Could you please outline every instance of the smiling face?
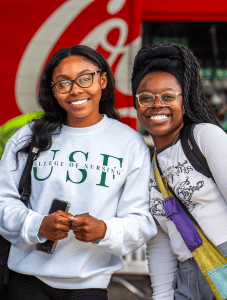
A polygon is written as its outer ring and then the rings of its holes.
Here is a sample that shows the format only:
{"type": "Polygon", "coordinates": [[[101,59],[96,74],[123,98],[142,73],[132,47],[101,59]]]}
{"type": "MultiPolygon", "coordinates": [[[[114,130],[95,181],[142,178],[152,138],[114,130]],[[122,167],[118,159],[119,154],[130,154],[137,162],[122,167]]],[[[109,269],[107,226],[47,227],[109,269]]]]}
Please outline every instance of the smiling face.
{"type": "MultiPolygon", "coordinates": [[[[107,84],[107,74],[105,72],[101,75],[99,73],[93,76],[93,83],[90,87],[86,88],[79,87],[74,81],[72,89],[69,93],[63,94],[59,93],[53,85],[52,89],[54,96],[58,102],[61,107],[66,110],[67,114],[67,118],[66,125],[73,127],[86,127],[94,125],[99,122],[102,118],[102,116],[99,112],[99,104],[101,97],[102,93],[102,89],[105,89],[107,84]]],[[[99,70],[99,67],[90,61],[85,58],[81,56],[68,56],[62,60],[58,66],[54,69],[52,77],[52,82],[55,83],[62,80],[73,80],[79,76],[85,74],[91,73],[99,70]]]]}
{"type": "MultiPolygon", "coordinates": [[[[138,102],[138,100],[136,104],[137,108],[137,116],[140,123],[151,135],[153,139],[156,149],[159,150],[173,142],[174,142],[179,135],[181,130],[183,126],[183,116],[185,112],[183,105],[183,96],[179,94],[175,103],[173,106],[165,106],[160,100],[159,96],[156,96],[154,102],[152,106],[148,108],[141,107],[138,102]]],[[[177,80],[172,74],[164,72],[154,72],[146,75],[141,81],[137,89],[136,94],[140,94],[146,92],[156,94],[160,94],[166,91],[173,91],[178,92],[182,94],[182,90],[180,85],[177,80]]]]}

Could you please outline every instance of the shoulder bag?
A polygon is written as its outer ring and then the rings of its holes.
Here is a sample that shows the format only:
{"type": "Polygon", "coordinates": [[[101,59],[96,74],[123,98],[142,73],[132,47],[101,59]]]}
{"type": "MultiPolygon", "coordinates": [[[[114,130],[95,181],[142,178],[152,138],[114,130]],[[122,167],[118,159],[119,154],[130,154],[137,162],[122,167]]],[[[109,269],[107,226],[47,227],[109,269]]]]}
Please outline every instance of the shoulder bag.
{"type": "MultiPolygon", "coordinates": [[[[31,171],[33,163],[33,161],[37,154],[37,148],[34,147],[34,138],[32,138],[31,144],[26,163],[20,181],[18,190],[20,194],[20,199],[27,207],[30,196],[31,192],[31,171]]],[[[9,281],[9,270],[7,266],[7,263],[10,249],[11,243],[7,240],[1,235],[0,236],[0,294],[2,295],[6,295],[9,281]]]]}
{"type": "Polygon", "coordinates": [[[204,233],[197,222],[180,199],[176,196],[174,192],[168,184],[163,182],[163,175],[158,163],[156,153],[154,153],[154,162],[155,178],[159,188],[162,193],[164,200],[164,208],[166,217],[172,221],[181,235],[186,245],[192,254],[197,264],[208,283],[214,295],[217,300],[227,300],[227,257],[221,252],[219,248],[214,245],[204,233]]]}

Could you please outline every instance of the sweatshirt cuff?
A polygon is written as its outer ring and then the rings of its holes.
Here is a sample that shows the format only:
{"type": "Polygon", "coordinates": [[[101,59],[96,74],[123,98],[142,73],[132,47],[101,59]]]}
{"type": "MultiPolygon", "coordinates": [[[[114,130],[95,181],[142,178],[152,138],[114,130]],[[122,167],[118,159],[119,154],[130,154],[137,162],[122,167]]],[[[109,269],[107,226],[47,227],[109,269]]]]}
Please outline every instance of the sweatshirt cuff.
{"type": "Polygon", "coordinates": [[[45,237],[39,234],[38,234],[42,221],[45,216],[34,212],[32,212],[28,218],[27,216],[27,218],[24,225],[24,231],[23,233],[25,241],[29,243],[30,244],[34,244],[42,242],[43,242],[47,239],[45,237]]]}
{"type": "Polygon", "coordinates": [[[104,238],[100,239],[97,244],[104,246],[109,246],[110,244],[110,240],[112,245],[113,240],[112,242],[111,239],[112,241],[111,237],[112,229],[111,222],[107,220],[108,221],[103,220],[105,223],[107,227],[106,232],[104,238]]]}
{"type": "Polygon", "coordinates": [[[105,222],[106,226],[106,231],[105,236],[101,239],[98,240],[94,242],[91,242],[94,244],[105,245],[105,241],[107,240],[108,241],[111,234],[111,230],[110,227],[111,229],[110,223],[108,226],[108,221],[102,220],[105,222]]]}

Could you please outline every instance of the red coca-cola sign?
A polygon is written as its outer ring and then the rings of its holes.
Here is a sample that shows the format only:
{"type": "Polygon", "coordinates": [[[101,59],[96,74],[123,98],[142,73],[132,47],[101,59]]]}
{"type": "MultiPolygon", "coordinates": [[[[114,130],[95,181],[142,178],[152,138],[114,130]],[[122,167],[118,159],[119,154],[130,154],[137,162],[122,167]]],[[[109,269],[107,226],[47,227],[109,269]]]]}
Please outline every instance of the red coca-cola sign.
{"type": "Polygon", "coordinates": [[[72,0],[68,1],[58,0],[41,0],[37,1],[23,0],[1,0],[1,17],[2,21],[1,32],[2,45],[0,49],[1,53],[0,87],[2,103],[0,125],[12,118],[19,115],[36,111],[40,109],[36,102],[36,88],[38,79],[43,67],[52,54],[61,47],[68,47],[77,44],[85,44],[99,51],[108,61],[114,73],[116,80],[116,105],[122,116],[122,121],[136,129],[135,111],[132,104],[130,81],[133,59],[141,44],[140,27],[140,1],[132,0],[72,0]]]}

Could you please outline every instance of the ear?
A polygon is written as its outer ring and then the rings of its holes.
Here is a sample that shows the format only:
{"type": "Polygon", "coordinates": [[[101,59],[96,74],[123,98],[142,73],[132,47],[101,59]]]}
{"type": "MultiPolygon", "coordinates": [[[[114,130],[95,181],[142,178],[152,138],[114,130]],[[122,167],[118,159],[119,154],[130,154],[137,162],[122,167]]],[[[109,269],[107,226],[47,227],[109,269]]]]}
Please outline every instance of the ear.
{"type": "Polygon", "coordinates": [[[185,109],[183,105],[183,115],[185,115],[185,109]]]}
{"type": "Polygon", "coordinates": [[[104,72],[101,77],[101,85],[102,89],[105,89],[107,85],[107,74],[108,73],[104,72]]]}

